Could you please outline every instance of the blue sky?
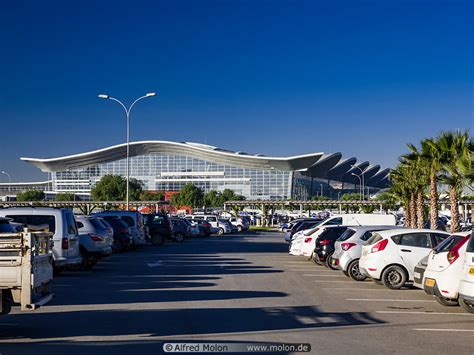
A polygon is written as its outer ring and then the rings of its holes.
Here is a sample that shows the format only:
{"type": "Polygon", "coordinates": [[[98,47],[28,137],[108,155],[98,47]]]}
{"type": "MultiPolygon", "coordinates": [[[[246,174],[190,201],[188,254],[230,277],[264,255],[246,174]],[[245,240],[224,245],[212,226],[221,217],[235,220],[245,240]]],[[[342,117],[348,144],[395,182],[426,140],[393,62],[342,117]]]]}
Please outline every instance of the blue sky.
{"type": "Polygon", "coordinates": [[[340,152],[392,168],[407,144],[447,129],[474,129],[473,90],[474,68],[473,1],[315,1],[142,1],[127,1],[11,1],[3,4],[0,16],[0,37],[3,49],[0,58],[0,116],[2,127],[0,170],[9,171],[14,181],[43,180],[47,175],[21,161],[18,157],[52,157],[82,152],[125,142],[125,119],[118,104],[96,98],[98,93],[105,92],[128,102],[148,91],[158,91],[158,96],[139,103],[132,114],[132,140],[164,140],[204,142],[229,149],[282,156],[322,151],[340,152]]]}

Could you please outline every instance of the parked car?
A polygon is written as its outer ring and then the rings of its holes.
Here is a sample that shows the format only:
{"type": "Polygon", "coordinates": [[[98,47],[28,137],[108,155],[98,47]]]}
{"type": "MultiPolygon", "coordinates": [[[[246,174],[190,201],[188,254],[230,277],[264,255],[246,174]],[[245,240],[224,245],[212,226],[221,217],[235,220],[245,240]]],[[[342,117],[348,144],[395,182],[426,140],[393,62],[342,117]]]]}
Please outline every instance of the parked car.
{"type": "Polygon", "coordinates": [[[248,230],[250,225],[247,221],[246,219],[239,217],[231,217],[230,220],[231,224],[236,227],[238,232],[246,231],[248,230]]]}
{"type": "Polygon", "coordinates": [[[449,237],[432,250],[429,255],[426,269],[423,280],[423,288],[426,293],[434,296],[439,303],[446,306],[458,305],[458,293],[464,265],[467,243],[472,233],[464,234],[456,234],[449,237]]]}
{"type": "Polygon", "coordinates": [[[143,216],[141,213],[134,211],[122,211],[113,210],[109,211],[105,211],[93,214],[96,216],[104,217],[107,216],[112,216],[119,217],[127,224],[130,229],[130,232],[133,238],[133,246],[137,247],[135,246],[146,244],[146,235],[143,216]]]}
{"type": "Polygon", "coordinates": [[[218,230],[217,234],[220,235],[231,233],[238,230],[235,228],[234,230],[231,222],[227,219],[219,218],[218,221],[218,226],[219,230],[218,230]]]}
{"type": "Polygon", "coordinates": [[[143,215],[144,219],[145,226],[148,228],[148,232],[150,236],[151,241],[153,245],[162,245],[166,239],[172,239],[173,237],[172,223],[170,221],[168,217],[165,213],[157,212],[159,213],[155,213],[143,215]]]}
{"type": "Polygon", "coordinates": [[[181,219],[188,225],[190,232],[190,236],[195,237],[201,236],[200,235],[200,231],[199,227],[197,223],[184,218],[185,219],[181,219]]]}
{"type": "Polygon", "coordinates": [[[174,240],[178,242],[183,242],[185,238],[187,238],[191,236],[191,229],[188,223],[184,219],[178,218],[171,218],[170,220],[172,224],[173,236],[174,240]]]}
{"type": "Polygon", "coordinates": [[[0,210],[0,216],[11,219],[15,222],[24,225],[31,225],[35,226],[48,225],[49,231],[53,233],[53,240],[54,244],[53,251],[53,266],[56,272],[62,271],[65,267],[72,267],[82,264],[82,259],[79,248],[79,238],[76,224],[72,210],[64,208],[57,209],[55,208],[9,208],[0,210]]]}
{"type": "Polygon", "coordinates": [[[230,233],[232,232],[232,228],[226,220],[223,221],[215,215],[187,215],[185,218],[188,220],[192,220],[194,221],[199,220],[203,220],[209,223],[212,227],[212,232],[221,235],[225,234],[230,233]]]}
{"type": "Polygon", "coordinates": [[[414,280],[414,268],[420,260],[428,255],[431,249],[449,236],[449,234],[441,231],[437,231],[420,229],[393,229],[377,232],[371,237],[362,248],[362,255],[359,261],[360,272],[365,275],[370,277],[377,283],[381,282],[387,287],[391,289],[399,289],[404,286],[407,282],[414,280]]]}
{"type": "Polygon", "coordinates": [[[81,267],[84,269],[90,269],[102,258],[108,257],[112,254],[113,236],[110,236],[106,227],[96,216],[75,215],[75,217],[79,233],[80,253],[82,257],[82,262],[81,267]]]}
{"type": "Polygon", "coordinates": [[[459,303],[463,308],[465,310],[470,313],[474,313],[474,236],[472,231],[471,237],[467,245],[466,250],[463,269],[462,272],[462,276],[459,289],[459,303]]]}
{"type": "Polygon", "coordinates": [[[304,219],[306,220],[301,220],[293,224],[290,229],[286,232],[284,237],[286,241],[290,243],[294,239],[303,234],[304,231],[307,231],[314,227],[318,225],[323,221],[319,219],[304,219]]]}
{"type": "Polygon", "coordinates": [[[428,263],[428,256],[426,256],[419,261],[415,267],[414,272],[414,276],[413,285],[417,288],[423,290],[423,282],[424,274],[426,270],[428,263]]]}
{"type": "Polygon", "coordinates": [[[112,247],[113,251],[123,251],[128,249],[132,246],[133,242],[133,238],[130,232],[130,228],[128,227],[127,223],[120,218],[115,216],[103,216],[102,218],[112,227],[113,231],[113,239],[114,239],[112,247]]]}
{"type": "Polygon", "coordinates": [[[312,260],[316,263],[330,268],[335,269],[335,267],[331,265],[331,259],[334,252],[334,248],[336,240],[347,230],[348,226],[325,226],[321,232],[316,239],[314,251],[312,254],[312,260]]]}
{"type": "Polygon", "coordinates": [[[362,245],[377,231],[400,228],[396,226],[353,226],[347,228],[345,232],[335,241],[335,250],[331,260],[331,265],[336,268],[341,270],[347,276],[357,281],[362,281],[368,277],[361,274],[359,268],[359,262],[362,252],[362,245]]]}
{"type": "Polygon", "coordinates": [[[204,220],[196,219],[194,222],[196,223],[199,229],[199,235],[202,237],[207,237],[211,235],[212,233],[212,227],[210,223],[204,220]]]}

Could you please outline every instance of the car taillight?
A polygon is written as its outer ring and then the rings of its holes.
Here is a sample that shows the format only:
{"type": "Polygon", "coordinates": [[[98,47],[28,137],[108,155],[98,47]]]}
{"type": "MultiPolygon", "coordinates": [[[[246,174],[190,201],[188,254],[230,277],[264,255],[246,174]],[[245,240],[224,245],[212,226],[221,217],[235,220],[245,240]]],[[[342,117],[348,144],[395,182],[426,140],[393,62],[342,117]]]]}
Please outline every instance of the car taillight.
{"type": "Polygon", "coordinates": [[[64,249],[68,249],[69,247],[69,240],[67,238],[63,238],[62,241],[61,248],[64,249]]]}
{"type": "Polygon", "coordinates": [[[318,242],[322,245],[329,245],[331,242],[331,240],[327,240],[325,239],[318,242]]]}
{"type": "Polygon", "coordinates": [[[350,249],[351,248],[357,244],[353,243],[342,243],[341,246],[342,250],[346,251],[350,249]]]}
{"type": "Polygon", "coordinates": [[[308,243],[312,241],[312,238],[305,238],[304,241],[306,243],[308,243]]]}
{"type": "Polygon", "coordinates": [[[95,234],[91,234],[89,235],[92,240],[96,242],[99,242],[104,240],[99,236],[95,234]]]}
{"type": "Polygon", "coordinates": [[[375,244],[371,249],[371,253],[379,252],[380,251],[384,250],[388,243],[388,239],[385,239],[375,244]]]}
{"type": "Polygon", "coordinates": [[[467,237],[466,237],[460,241],[454,246],[451,248],[447,255],[447,259],[450,264],[451,264],[455,261],[456,261],[459,256],[459,249],[469,240],[469,236],[467,237]]]}

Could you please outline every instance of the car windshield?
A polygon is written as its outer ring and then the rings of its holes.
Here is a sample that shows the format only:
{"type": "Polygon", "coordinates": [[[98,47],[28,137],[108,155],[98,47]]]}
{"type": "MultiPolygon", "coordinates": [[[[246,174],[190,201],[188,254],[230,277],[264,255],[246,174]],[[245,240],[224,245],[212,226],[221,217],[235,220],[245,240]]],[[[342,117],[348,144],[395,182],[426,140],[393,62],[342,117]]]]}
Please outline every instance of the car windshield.
{"type": "Polygon", "coordinates": [[[339,241],[343,241],[347,240],[353,236],[356,232],[356,230],[348,228],[337,240],[339,241]]]}
{"type": "Polygon", "coordinates": [[[456,235],[452,235],[446,239],[442,242],[434,249],[436,253],[447,252],[453,247],[459,243],[460,241],[464,239],[464,237],[456,235]]]}
{"type": "Polygon", "coordinates": [[[472,253],[474,252],[474,231],[473,231],[470,238],[469,243],[466,250],[467,252],[472,253]]]}

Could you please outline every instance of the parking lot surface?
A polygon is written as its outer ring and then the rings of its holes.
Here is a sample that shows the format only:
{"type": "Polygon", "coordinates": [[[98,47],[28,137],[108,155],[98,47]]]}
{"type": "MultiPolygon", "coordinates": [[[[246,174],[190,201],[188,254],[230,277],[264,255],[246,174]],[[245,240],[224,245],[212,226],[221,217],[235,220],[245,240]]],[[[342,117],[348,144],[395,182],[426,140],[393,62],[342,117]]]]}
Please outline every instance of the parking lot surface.
{"type": "Polygon", "coordinates": [[[312,353],[377,354],[384,353],[405,354],[448,353],[473,354],[474,316],[457,307],[444,307],[418,289],[391,290],[368,281],[355,283],[341,273],[318,266],[301,258],[288,256],[288,247],[279,233],[249,233],[228,236],[188,240],[181,244],[169,243],[160,247],[144,247],[136,251],[114,255],[101,263],[91,271],[64,273],[54,279],[55,300],[37,312],[27,313],[16,310],[0,319],[0,351],[1,355],[20,354],[122,354],[134,352],[138,354],[162,353],[163,343],[171,341],[266,342],[311,343],[312,353]]]}

